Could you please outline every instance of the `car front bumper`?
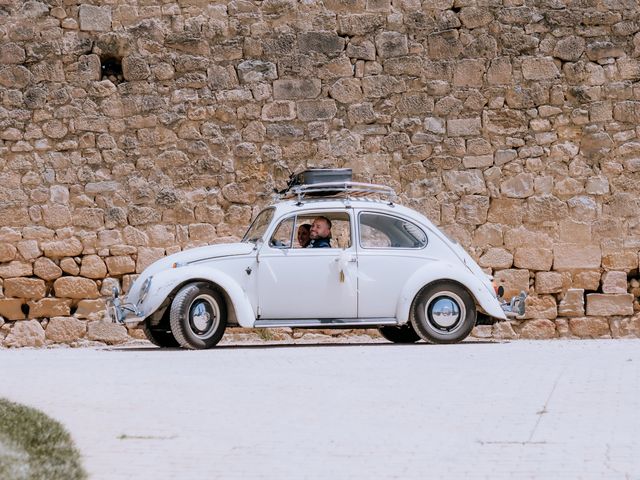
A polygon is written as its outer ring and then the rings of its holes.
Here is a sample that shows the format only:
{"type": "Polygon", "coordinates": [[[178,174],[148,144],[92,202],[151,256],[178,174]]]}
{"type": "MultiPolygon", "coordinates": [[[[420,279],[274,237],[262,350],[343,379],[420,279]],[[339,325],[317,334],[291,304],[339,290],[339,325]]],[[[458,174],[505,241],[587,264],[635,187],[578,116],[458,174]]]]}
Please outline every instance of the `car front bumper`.
{"type": "Polygon", "coordinates": [[[123,303],[120,297],[114,296],[107,300],[107,307],[106,309],[107,317],[112,323],[134,325],[144,321],[145,315],[137,307],[137,306],[131,303],[123,303]]]}

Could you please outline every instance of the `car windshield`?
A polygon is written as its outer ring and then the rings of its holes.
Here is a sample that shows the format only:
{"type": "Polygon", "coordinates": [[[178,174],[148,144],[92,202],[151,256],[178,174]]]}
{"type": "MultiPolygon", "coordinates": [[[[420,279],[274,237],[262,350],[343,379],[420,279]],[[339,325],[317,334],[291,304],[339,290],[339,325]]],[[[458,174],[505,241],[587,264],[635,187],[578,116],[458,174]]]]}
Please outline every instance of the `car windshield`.
{"type": "Polygon", "coordinates": [[[267,229],[270,224],[274,214],[274,208],[267,208],[259,213],[255,220],[253,222],[244,236],[241,242],[245,242],[256,243],[260,239],[262,239],[267,229]]]}

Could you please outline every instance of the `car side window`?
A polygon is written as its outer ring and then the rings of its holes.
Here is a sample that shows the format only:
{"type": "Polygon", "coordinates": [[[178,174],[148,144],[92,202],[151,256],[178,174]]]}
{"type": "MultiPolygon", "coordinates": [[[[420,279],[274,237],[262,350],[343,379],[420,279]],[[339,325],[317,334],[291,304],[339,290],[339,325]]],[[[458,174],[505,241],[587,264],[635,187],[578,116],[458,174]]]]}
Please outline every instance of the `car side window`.
{"type": "Polygon", "coordinates": [[[269,246],[277,248],[291,248],[293,236],[294,217],[290,217],[281,221],[274,232],[269,242],[269,246]]]}
{"type": "Polygon", "coordinates": [[[427,237],[424,231],[419,227],[413,223],[401,218],[389,215],[362,212],[359,216],[360,245],[364,248],[424,248],[427,244],[427,237]]]}
{"type": "Polygon", "coordinates": [[[315,220],[319,218],[329,219],[330,225],[329,247],[334,248],[339,248],[343,249],[350,248],[352,244],[351,237],[351,230],[350,215],[345,212],[340,212],[331,211],[327,212],[319,212],[300,214],[297,216],[295,232],[296,239],[294,239],[294,248],[307,248],[308,242],[300,242],[303,236],[298,236],[300,228],[311,228],[315,220]]]}

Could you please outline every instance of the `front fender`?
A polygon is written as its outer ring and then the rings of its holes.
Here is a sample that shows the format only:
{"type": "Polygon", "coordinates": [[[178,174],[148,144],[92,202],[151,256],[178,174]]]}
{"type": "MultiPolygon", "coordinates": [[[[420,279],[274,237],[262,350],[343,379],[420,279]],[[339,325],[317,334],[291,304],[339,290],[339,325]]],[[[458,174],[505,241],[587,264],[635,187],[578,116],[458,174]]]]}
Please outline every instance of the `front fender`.
{"type": "Polygon", "coordinates": [[[435,262],[425,266],[414,273],[405,284],[399,298],[396,311],[396,317],[399,323],[406,323],[410,317],[410,311],[414,298],[424,286],[436,281],[451,280],[461,284],[469,291],[476,301],[485,311],[490,316],[506,320],[506,316],[500,305],[499,301],[491,293],[482,281],[466,268],[447,262],[435,262]]]}
{"type": "Polygon", "coordinates": [[[156,311],[175,288],[180,285],[187,282],[206,280],[218,285],[224,292],[232,304],[239,325],[246,328],[254,327],[255,315],[248,297],[243,289],[233,278],[221,271],[203,266],[188,265],[184,267],[174,268],[163,270],[154,274],[152,281],[150,292],[140,308],[145,318],[156,311]]]}

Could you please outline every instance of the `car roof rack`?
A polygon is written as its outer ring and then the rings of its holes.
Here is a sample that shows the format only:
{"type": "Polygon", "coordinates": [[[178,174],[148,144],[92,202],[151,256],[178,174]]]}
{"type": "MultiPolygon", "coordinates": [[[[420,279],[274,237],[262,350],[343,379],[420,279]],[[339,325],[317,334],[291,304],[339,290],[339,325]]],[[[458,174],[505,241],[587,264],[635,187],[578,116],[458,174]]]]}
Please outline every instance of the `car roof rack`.
{"type": "Polygon", "coordinates": [[[293,186],[279,196],[282,199],[291,199],[295,198],[300,202],[306,198],[339,198],[356,199],[373,197],[377,197],[391,203],[397,198],[396,192],[390,187],[383,185],[347,181],[343,182],[330,182],[310,184],[298,185],[293,186]]]}

